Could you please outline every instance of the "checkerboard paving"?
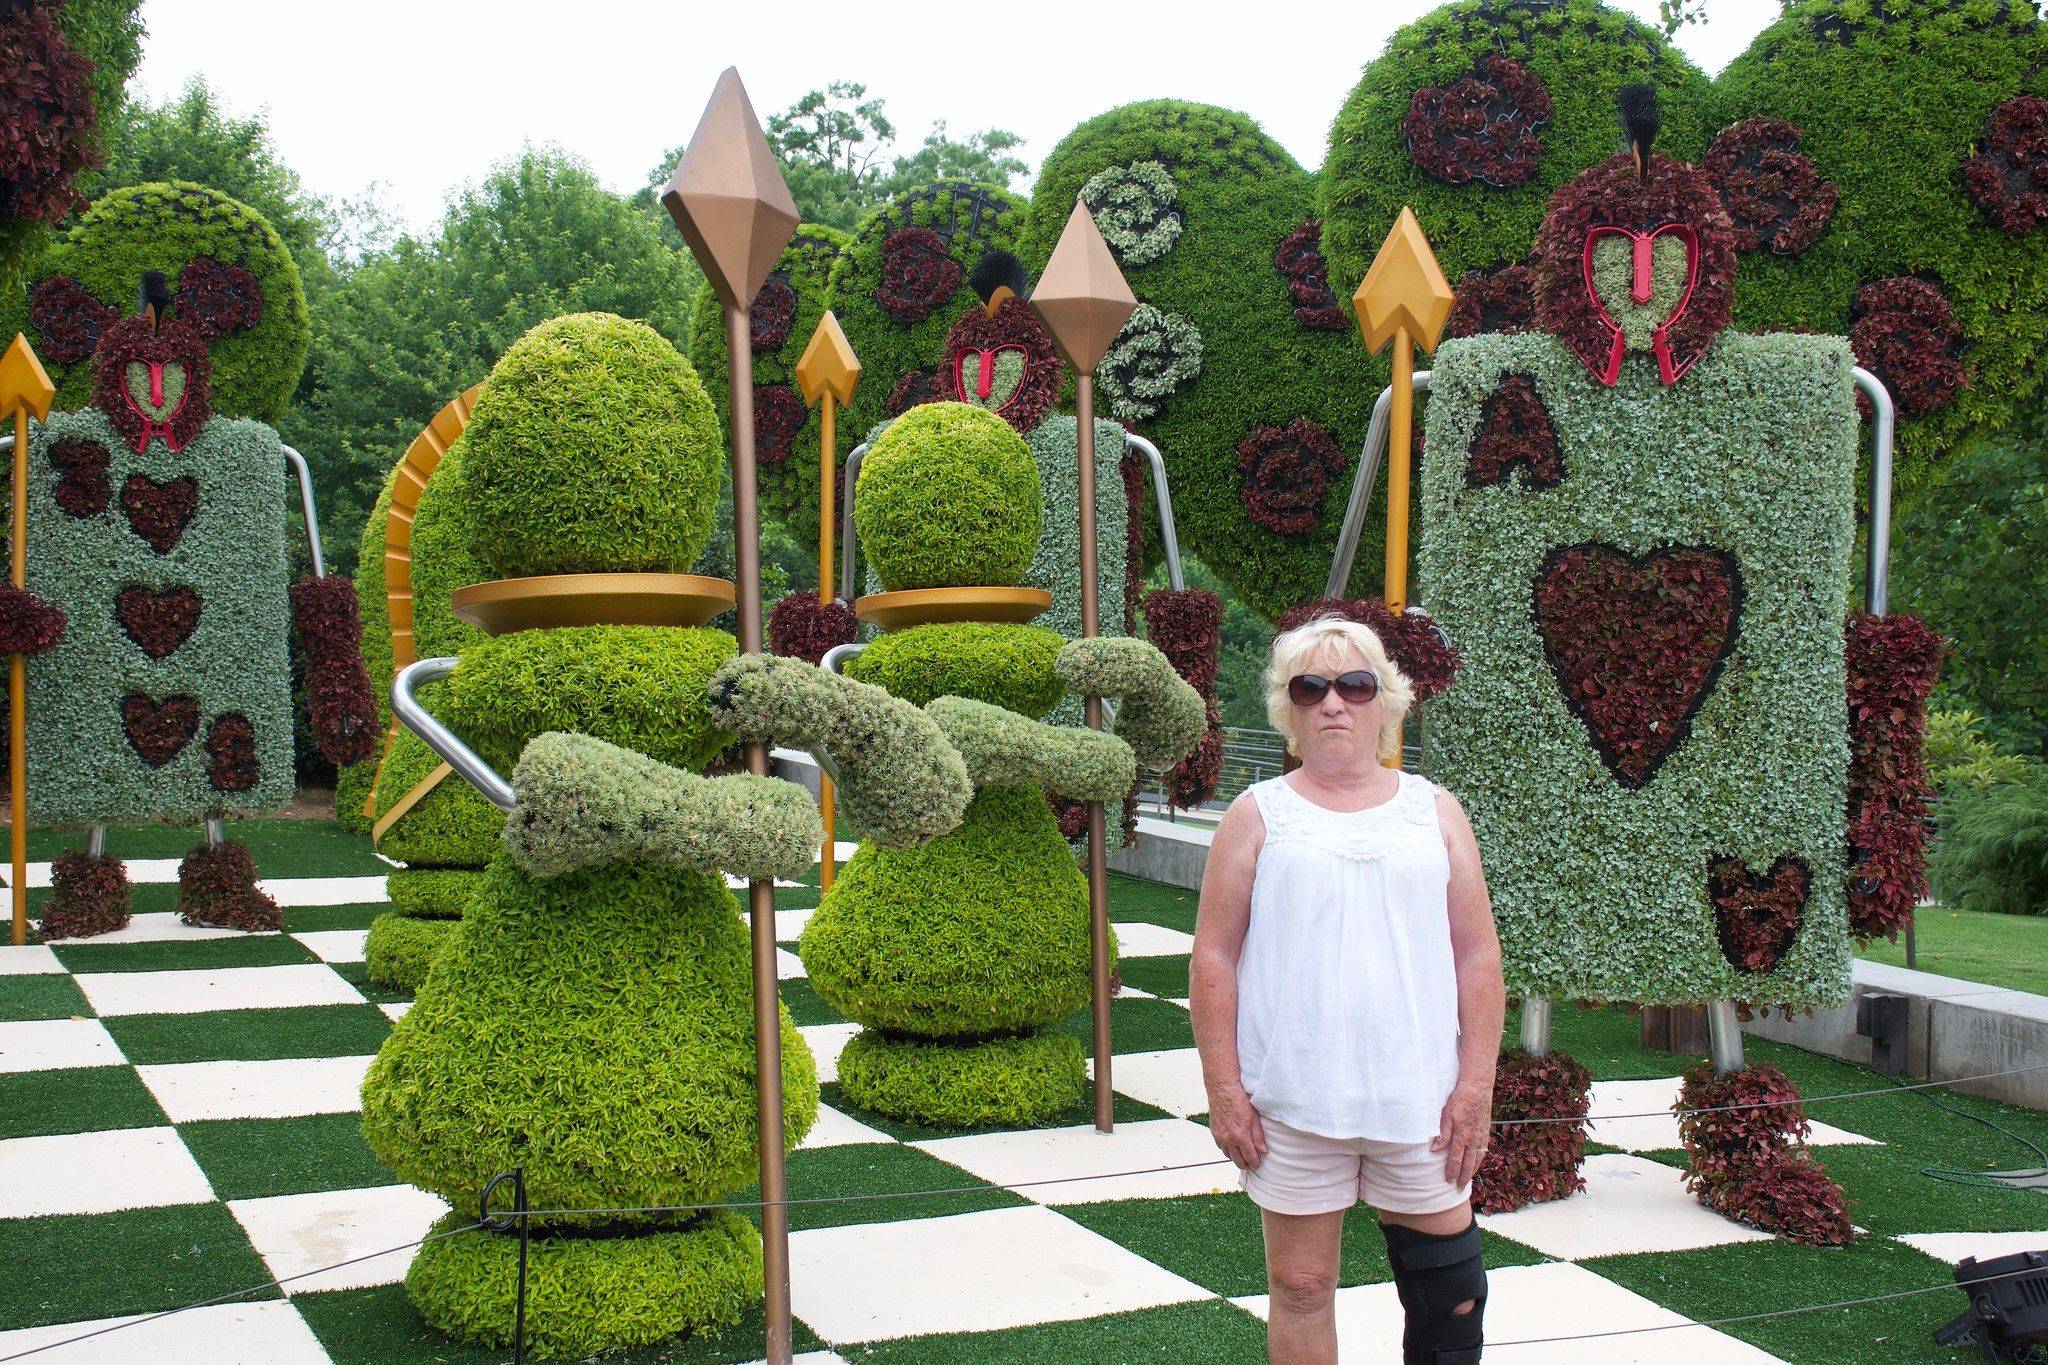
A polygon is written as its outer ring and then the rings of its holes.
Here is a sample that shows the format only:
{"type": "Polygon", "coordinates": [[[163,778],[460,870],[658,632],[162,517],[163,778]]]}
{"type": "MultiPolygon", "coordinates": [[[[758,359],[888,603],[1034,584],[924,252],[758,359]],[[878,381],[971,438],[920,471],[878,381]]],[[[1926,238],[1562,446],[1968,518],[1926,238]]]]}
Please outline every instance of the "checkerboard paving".
{"type": "MultiPolygon", "coordinates": [[[[446,1206],[390,1178],[360,1140],[360,1080],[406,999],[368,983],[360,961],[368,922],[384,909],[382,874],[365,849],[355,865],[265,882],[287,912],[284,933],[252,936],[183,926],[159,898],[118,935],[0,951],[0,1242],[15,1270],[0,1280],[0,1358],[275,1278],[284,1286],[39,1354],[38,1361],[496,1360],[445,1341],[413,1317],[401,1285],[410,1250],[329,1268],[419,1238],[446,1206]]],[[[777,920],[784,998],[818,1063],[826,1105],[788,1170],[792,1197],[890,1193],[909,1197],[792,1206],[792,1282],[800,1361],[1263,1360],[1264,1275],[1259,1220],[1208,1136],[1205,1092],[1185,1010],[1193,896],[1119,877],[1111,879],[1123,991],[1114,1003],[1116,1131],[1096,1133],[1087,1104],[1043,1129],[950,1134],[860,1113],[837,1090],[836,1057],[855,1031],[811,990],[793,946],[816,902],[815,883],[779,886],[777,920]]],[[[1770,1273],[1763,1256],[1805,1253],[1705,1211],[1685,1192],[1671,1103],[1678,1081],[1594,1047],[1594,1113],[1658,1115],[1596,1123],[1584,1195],[1482,1220],[1491,1275],[1487,1330],[1496,1342],[1668,1324],[1674,1331],[1497,1349],[1488,1357],[1517,1362],[1811,1359],[1795,1337],[1692,1325],[1737,1310],[1699,1285],[1770,1273]]],[[[1852,1252],[1890,1279],[1839,1278],[1833,1298],[1943,1279],[1952,1260],[2048,1245],[2048,1209],[1973,1191],[1954,1195],[1947,1223],[1876,1229],[1852,1252]]],[[[1395,1359],[1402,1320],[1379,1239],[1363,1212],[1348,1223],[1337,1304],[1345,1359],[1395,1359]]],[[[1850,1192],[1891,1188],[1901,1162],[1876,1136],[1816,1123],[1815,1153],[1859,1174],[1850,1192]]],[[[646,1354],[645,1359],[742,1363],[760,1354],[759,1313],[736,1329],[646,1354]]],[[[131,859],[138,903],[175,874],[175,859],[131,859]]],[[[1957,1305],[1930,1295],[1918,1317],[1930,1328],[1957,1305]]],[[[1898,1359],[1950,1359],[1930,1345],[1898,1359]]],[[[1085,1013],[1059,1026],[1087,1038],[1085,1013]]]]}

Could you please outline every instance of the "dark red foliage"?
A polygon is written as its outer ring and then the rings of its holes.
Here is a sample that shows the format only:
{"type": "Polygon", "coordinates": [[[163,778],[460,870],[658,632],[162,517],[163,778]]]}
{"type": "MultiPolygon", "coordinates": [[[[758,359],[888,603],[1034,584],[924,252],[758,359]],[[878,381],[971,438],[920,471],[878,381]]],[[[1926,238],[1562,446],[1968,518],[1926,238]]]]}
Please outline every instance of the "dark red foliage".
{"type": "Polygon", "coordinates": [[[1591,1079],[1589,1071],[1567,1054],[1554,1051],[1538,1056],[1516,1048],[1501,1052],[1495,1077],[1489,1146],[1474,1180],[1472,1194],[1475,1210],[1489,1214],[1509,1212],[1529,1204],[1565,1198],[1586,1188],[1580,1170],[1587,1134],[1591,1079]],[[1580,1121],[1502,1124],[1503,1119],[1559,1118],[1580,1121]]]}
{"type": "Polygon", "coordinates": [[[146,316],[125,318],[106,327],[93,356],[93,401],[139,454],[153,438],[162,438],[173,451],[181,449],[196,436],[212,414],[210,390],[210,363],[205,341],[197,323],[179,316],[158,321],[153,328],[146,316]],[[128,366],[140,364],[164,375],[164,397],[170,399],[172,374],[182,375],[183,387],[174,406],[160,414],[144,406],[149,394],[136,395],[129,390],[128,366]]]}
{"type": "Polygon", "coordinates": [[[785,594],[770,612],[767,627],[770,651],[818,665],[827,651],[836,646],[853,642],[858,624],[851,608],[841,597],[822,604],[814,591],[793,591],[785,594]]]}
{"type": "Polygon", "coordinates": [[[42,357],[54,363],[69,365],[90,357],[103,331],[117,319],[117,310],[92,296],[78,280],[59,274],[40,281],[30,292],[30,320],[41,338],[42,357]]]}
{"type": "Polygon", "coordinates": [[[1256,426],[1236,447],[1241,499],[1253,522],[1280,535],[1300,535],[1316,527],[1326,490],[1345,465],[1344,453],[1323,427],[1308,418],[1295,417],[1283,429],[1268,425],[1256,426]]]}
{"type": "Polygon", "coordinates": [[[202,604],[199,594],[190,587],[180,585],[157,590],[141,584],[129,584],[120,589],[115,598],[115,617],[125,634],[151,659],[161,659],[170,655],[189,639],[199,620],[202,604]]]}
{"type": "Polygon", "coordinates": [[[1535,271],[1528,262],[1511,262],[1489,270],[1469,271],[1457,287],[1444,330],[1446,340],[1491,333],[1512,333],[1532,330],[1536,322],[1535,271]]]}
{"type": "Polygon", "coordinates": [[[1725,958],[1740,971],[1767,972],[1775,968],[1799,931],[1810,888],[1810,872],[1803,859],[1780,855],[1762,876],[1752,873],[1744,861],[1734,857],[1710,858],[1707,870],[1707,895],[1715,910],[1718,940],[1725,958]]]}
{"type": "Polygon", "coordinates": [[[1542,330],[1553,334],[1605,383],[1613,383],[1624,343],[1620,330],[1587,285],[1585,257],[1592,230],[1606,227],[1644,236],[1672,225],[1694,237],[1698,256],[1690,296],[1659,328],[1652,348],[1664,383],[1676,382],[1731,322],[1735,272],[1734,230],[1714,185],[1695,167],[1652,153],[1648,182],[1638,174],[1631,154],[1620,154],[1580,174],[1554,195],[1538,234],[1536,252],[1537,317],[1542,330]]]}
{"type": "Polygon", "coordinates": [[[1294,316],[1298,325],[1306,329],[1344,331],[1349,325],[1328,278],[1328,265],[1320,249],[1321,220],[1309,219],[1282,239],[1274,254],[1274,266],[1288,282],[1294,316]]]}
{"type": "Polygon", "coordinates": [[[1281,615],[1276,629],[1284,633],[1323,616],[1334,616],[1368,626],[1380,639],[1390,658],[1408,680],[1418,704],[1436,697],[1449,688],[1463,660],[1441,633],[1433,619],[1418,606],[1399,612],[1378,599],[1323,599],[1291,607],[1281,615]]]}
{"type": "Polygon", "coordinates": [[[227,840],[215,846],[195,846],[180,863],[177,907],[184,923],[238,929],[254,933],[281,930],[284,918],[274,900],[258,888],[256,863],[245,845],[227,840]]]}
{"type": "Polygon", "coordinates": [[[1046,794],[1049,807],[1064,838],[1073,841],[1085,838],[1088,830],[1087,803],[1069,798],[1048,790],[1046,794]]]}
{"type": "Polygon", "coordinates": [[[32,656],[47,652],[62,641],[66,625],[66,616],[63,610],[34,593],[0,580],[0,655],[22,654],[32,656]]]}
{"type": "Polygon", "coordinates": [[[0,217],[55,223],[84,202],[75,182],[80,172],[101,164],[94,145],[94,114],[91,85],[93,64],[73,50],[56,17],[56,5],[8,5],[0,10],[0,178],[0,217]]]}
{"type": "Polygon", "coordinates": [[[1146,564],[1147,498],[1149,463],[1139,451],[1128,445],[1119,465],[1126,505],[1126,553],[1124,569],[1125,589],[1123,615],[1123,629],[1126,634],[1136,634],[1136,613],[1142,592],[1142,582],[1146,564]]]}
{"type": "Polygon", "coordinates": [[[1515,466],[1522,466],[1528,485],[1542,489],[1560,484],[1565,473],[1559,441],[1531,376],[1510,373],[1485,400],[1470,446],[1465,471],[1465,483],[1472,488],[1504,483],[1515,466]]]}
{"type": "Polygon", "coordinates": [[[1545,149],[1538,130],[1551,118],[1552,106],[1546,87],[1532,71],[1507,56],[1492,54],[1480,59],[1472,73],[1445,87],[1422,87],[1416,91],[1402,125],[1412,161],[1425,175],[1459,186],[1477,180],[1499,187],[1519,186],[1531,177],[1545,149]]]}
{"type": "Polygon", "coordinates": [[[1220,710],[1212,701],[1207,707],[1205,729],[1195,748],[1164,774],[1163,781],[1170,803],[1182,809],[1198,809],[1214,796],[1219,782],[1224,754],[1224,741],[1220,710]]]}
{"type": "Polygon", "coordinates": [[[796,292],[784,274],[776,273],[770,275],[757,293],[749,308],[750,349],[756,353],[774,351],[782,346],[787,338],[798,308],[796,292]]]}
{"type": "Polygon", "coordinates": [[[1036,313],[1025,300],[1013,296],[1003,300],[993,318],[979,305],[964,314],[948,335],[945,348],[949,361],[942,383],[945,398],[992,408],[1021,434],[1035,428],[1056,398],[1063,372],[1059,350],[1036,313]],[[1021,351],[1025,360],[1022,378],[1006,401],[996,405],[993,392],[983,393],[980,387],[985,360],[990,368],[997,352],[1005,349],[1021,351]]]}
{"type": "Polygon", "coordinates": [[[1734,1170],[1727,1178],[1697,1185],[1696,1191],[1703,1204],[1726,1217],[1795,1242],[1816,1246],[1837,1247],[1848,1245],[1855,1238],[1844,1192],[1810,1156],[1803,1152],[1782,1154],[1734,1170]]]}
{"type": "Polygon", "coordinates": [[[2034,95],[2019,95],[1995,107],[1987,118],[1984,136],[1977,153],[1960,167],[1966,192],[2002,230],[2015,234],[2027,233],[2048,220],[2048,99],[2034,95]]]}
{"type": "Polygon", "coordinates": [[[60,475],[54,490],[54,497],[61,509],[73,517],[88,518],[104,512],[112,500],[112,488],[107,472],[111,461],[107,451],[96,442],[70,437],[55,440],[48,450],[48,460],[60,475]]]}
{"type": "Polygon", "coordinates": [[[41,915],[40,930],[43,939],[85,938],[124,929],[130,923],[129,886],[123,861],[112,855],[93,856],[80,849],[60,855],[52,863],[52,893],[41,915]]]}
{"type": "Polygon", "coordinates": [[[1937,284],[1915,277],[1894,277],[1867,284],[1858,290],[1853,306],[1850,341],[1857,360],[1882,380],[1902,415],[1919,416],[1946,406],[1959,390],[1970,385],[1970,368],[1961,360],[1962,331],[1949,301],[1937,284]]]}
{"type": "Polygon", "coordinates": [[[130,473],[121,490],[121,506],[131,529],[159,554],[168,553],[180,540],[197,507],[198,484],[193,476],[180,476],[161,483],[138,471],[130,473]]]}
{"type": "Polygon", "coordinates": [[[209,785],[215,790],[225,792],[246,791],[254,788],[260,780],[260,765],[256,756],[254,727],[245,715],[231,712],[217,717],[209,727],[206,748],[209,756],[208,771],[209,785]]]}
{"type": "Polygon", "coordinates": [[[260,285],[253,273],[240,265],[228,265],[204,254],[187,262],[179,272],[175,303],[176,316],[195,327],[204,340],[211,341],[229,333],[254,327],[261,319],[264,302],[260,285]]]}
{"type": "Polygon", "coordinates": [[[1708,1061],[1687,1068],[1676,1103],[1681,1139],[1688,1153],[1687,1184],[1704,1205],[1733,1219],[1808,1245],[1846,1246],[1853,1236],[1842,1190],[1798,1147],[1809,1129],[1796,1088],[1780,1069],[1767,1064],[1754,1064],[1720,1075],[1708,1061]]]}
{"type": "Polygon", "coordinates": [[[1810,159],[1797,149],[1804,134],[1793,123],[1758,115],[1730,126],[1717,135],[1701,160],[1701,167],[1716,185],[1733,226],[1733,241],[1737,251],[1750,252],[1765,248],[1782,255],[1795,255],[1807,249],[1819,238],[1831,219],[1840,197],[1834,184],[1821,176],[1810,159]]]}
{"type": "Polygon", "coordinates": [[[1203,696],[1207,712],[1206,732],[1194,751],[1166,772],[1164,782],[1171,802],[1184,809],[1198,808],[1214,794],[1222,762],[1221,722],[1214,691],[1219,666],[1223,605],[1219,594],[1205,589],[1158,589],[1144,595],[1142,606],[1148,638],[1167,658],[1181,678],[1203,696]]]}
{"type": "Polygon", "coordinates": [[[141,693],[130,693],[122,699],[121,708],[125,735],[138,756],[150,767],[161,767],[173,760],[191,740],[197,729],[199,715],[198,698],[189,694],[173,694],[160,702],[141,693]]]}
{"type": "Polygon", "coordinates": [[[351,581],[340,576],[306,576],[291,586],[294,625],[304,654],[309,723],[321,753],[338,767],[367,758],[376,744],[377,724],[374,696],[361,653],[362,631],[358,600],[351,581]]]}
{"type": "Polygon", "coordinates": [[[962,281],[962,267],[949,256],[945,242],[936,231],[926,227],[914,226],[896,229],[884,241],[882,278],[873,291],[876,303],[905,326],[921,320],[952,296],[962,281]]]}
{"type": "Polygon", "coordinates": [[[1927,890],[1926,855],[1930,786],[1924,760],[1926,706],[1948,647],[1945,640],[1915,616],[1872,616],[1853,612],[1846,631],[1850,755],[1847,804],[1848,902],[1851,932],[1859,938],[1892,937],[1911,923],[1914,909],[1927,890]]]}
{"type": "Polygon", "coordinates": [[[1691,719],[1708,696],[1735,642],[1743,596],[1736,562],[1723,552],[1703,547],[1666,547],[1638,557],[1610,545],[1590,543],[1558,548],[1545,559],[1533,590],[1533,617],[1567,706],[1586,726],[1592,746],[1623,788],[1640,789],[1689,733],[1691,719]]]}
{"type": "Polygon", "coordinates": [[[779,465],[793,453],[796,439],[807,419],[808,409],[802,397],[793,386],[784,383],[754,385],[753,417],[757,458],[765,465],[779,465]]]}
{"type": "Polygon", "coordinates": [[[944,401],[950,396],[943,374],[937,367],[921,367],[907,372],[897,381],[885,403],[885,414],[890,417],[900,416],[916,405],[944,401]]]}

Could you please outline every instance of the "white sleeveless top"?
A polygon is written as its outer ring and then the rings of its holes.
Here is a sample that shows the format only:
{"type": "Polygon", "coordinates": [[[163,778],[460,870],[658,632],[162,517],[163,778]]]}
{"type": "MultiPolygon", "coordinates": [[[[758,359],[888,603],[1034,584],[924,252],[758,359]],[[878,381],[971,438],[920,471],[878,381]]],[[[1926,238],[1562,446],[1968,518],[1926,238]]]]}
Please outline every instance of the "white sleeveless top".
{"type": "Polygon", "coordinates": [[[1295,1128],[1329,1137],[1417,1143],[1438,1134],[1442,1108],[1457,1080],[1459,1030],[1456,977],[1447,906],[1449,863],[1436,813],[1434,784],[1404,771],[1394,797],[1377,806],[1346,814],[1315,805],[1278,777],[1250,787],[1266,829],[1255,871],[1248,928],[1238,964],[1237,1044],[1243,1085],[1258,1112],[1295,1128]]]}

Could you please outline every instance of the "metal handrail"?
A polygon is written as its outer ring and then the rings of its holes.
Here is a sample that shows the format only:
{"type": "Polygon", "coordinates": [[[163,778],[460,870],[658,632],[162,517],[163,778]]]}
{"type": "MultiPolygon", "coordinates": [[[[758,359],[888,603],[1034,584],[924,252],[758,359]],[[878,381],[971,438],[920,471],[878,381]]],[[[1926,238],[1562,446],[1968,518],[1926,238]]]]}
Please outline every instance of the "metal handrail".
{"type": "Polygon", "coordinates": [[[1875,615],[1885,615],[1888,599],[1888,558],[1889,554],[1892,466],[1895,420],[1893,400],[1883,384],[1871,371],[1859,366],[1852,369],[1854,383],[1871,401],[1875,416],[1866,569],[1866,610],[1875,615]]]}
{"type": "Polygon", "coordinates": [[[863,458],[870,448],[869,442],[856,445],[845,462],[842,481],[842,505],[841,598],[850,605],[858,595],[855,589],[856,534],[853,515],[855,486],[863,458]]]}
{"type": "MultiPolygon", "coordinates": [[[[1381,391],[1375,402],[1333,557],[1331,573],[1326,581],[1324,597],[1339,598],[1345,594],[1374,489],[1378,467],[1386,449],[1392,391],[1390,387],[1381,391]]],[[[1432,371],[1413,372],[1413,390],[1418,396],[1429,392],[1432,371]]]]}
{"type": "Polygon", "coordinates": [[[1167,474],[1162,454],[1153,442],[1135,432],[1126,431],[1125,440],[1145,455],[1151,469],[1156,501],[1160,513],[1162,546],[1171,589],[1184,590],[1185,582],[1167,474]]]}
{"type": "Polygon", "coordinates": [[[517,794],[511,784],[419,703],[416,693],[420,686],[452,675],[459,662],[454,656],[440,656],[416,661],[397,672],[390,687],[393,713],[456,773],[464,778],[494,805],[509,812],[517,803],[517,794]]]}

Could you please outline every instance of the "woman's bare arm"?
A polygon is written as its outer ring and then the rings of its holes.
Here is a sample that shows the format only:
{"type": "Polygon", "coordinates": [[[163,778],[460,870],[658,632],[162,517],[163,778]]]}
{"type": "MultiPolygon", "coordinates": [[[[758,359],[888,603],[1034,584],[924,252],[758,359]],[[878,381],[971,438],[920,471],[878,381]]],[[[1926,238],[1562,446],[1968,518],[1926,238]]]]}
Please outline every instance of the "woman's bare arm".
{"type": "Polygon", "coordinates": [[[1458,1083],[1445,1107],[1441,1129],[1432,1147],[1447,1151],[1447,1177],[1458,1186],[1470,1180],[1483,1158],[1490,1127],[1492,1089],[1504,1021],[1505,997],[1500,949],[1479,853],[1468,818],[1454,796],[1439,789],[1437,807],[1450,865],[1447,904],[1456,975],[1460,1032],[1460,1065],[1458,1083]]]}
{"type": "Polygon", "coordinates": [[[1262,1129],[1241,1082],[1236,1032],[1238,963],[1249,922],[1253,876],[1265,832],[1255,799],[1246,791],[1229,806],[1213,837],[1203,880],[1190,964],[1190,999],[1192,1025],[1210,1103],[1210,1127],[1218,1145],[1239,1167],[1255,1167],[1266,1149],[1262,1129]]]}

